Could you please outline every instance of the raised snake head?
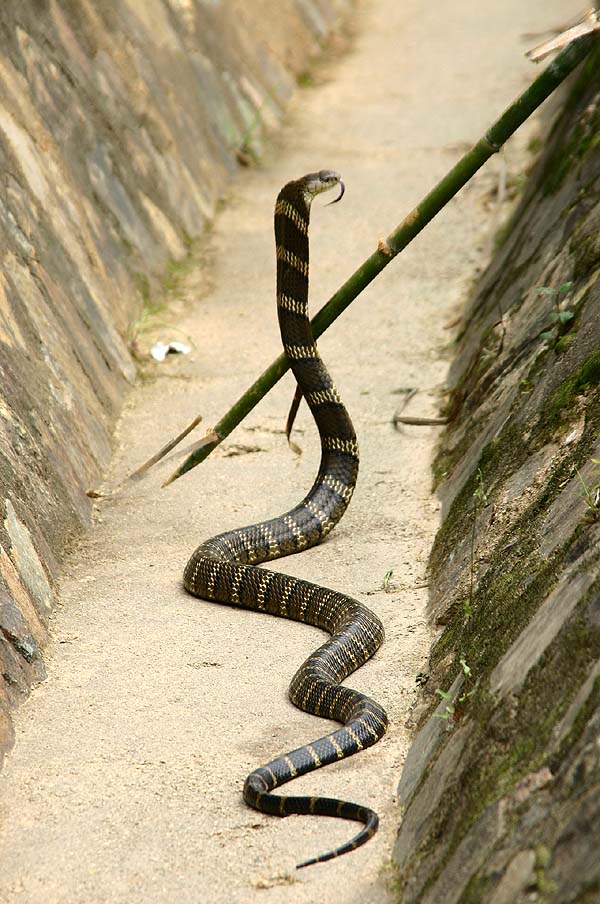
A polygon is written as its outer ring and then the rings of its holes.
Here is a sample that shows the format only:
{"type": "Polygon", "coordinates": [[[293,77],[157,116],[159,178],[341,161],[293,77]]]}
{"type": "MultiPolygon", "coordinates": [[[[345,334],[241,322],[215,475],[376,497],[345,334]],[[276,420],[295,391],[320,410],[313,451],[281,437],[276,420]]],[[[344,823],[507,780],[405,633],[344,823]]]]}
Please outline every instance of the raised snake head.
{"type": "Polygon", "coordinates": [[[345,186],[341,178],[340,174],[332,170],[320,170],[319,172],[306,175],[300,180],[303,184],[303,190],[306,202],[309,206],[315,196],[339,184],[341,187],[340,195],[330,203],[335,203],[341,199],[345,190],[345,186]]]}

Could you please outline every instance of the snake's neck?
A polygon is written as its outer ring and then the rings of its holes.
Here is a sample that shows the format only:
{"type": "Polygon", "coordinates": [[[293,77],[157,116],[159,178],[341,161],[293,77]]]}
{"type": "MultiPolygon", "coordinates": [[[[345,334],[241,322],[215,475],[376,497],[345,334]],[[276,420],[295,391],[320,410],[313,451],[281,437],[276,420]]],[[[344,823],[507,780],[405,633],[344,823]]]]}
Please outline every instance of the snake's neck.
{"type": "Polygon", "coordinates": [[[312,333],[308,319],[309,253],[308,233],[310,220],[310,199],[291,182],[283,188],[276,200],[274,222],[277,265],[277,291],[278,313],[283,342],[293,343],[296,338],[312,342],[312,333]],[[288,313],[294,316],[288,318],[288,313]]]}
{"type": "Polygon", "coordinates": [[[312,413],[321,437],[324,453],[321,470],[343,470],[346,483],[354,486],[358,469],[358,459],[356,447],[356,435],[350,418],[317,349],[308,315],[310,198],[303,192],[299,183],[289,183],[279,194],[275,208],[275,231],[277,262],[277,305],[282,341],[293,372],[312,413]],[[338,448],[354,450],[343,464],[338,455],[328,455],[326,449],[333,450],[335,441],[339,441],[338,448]]]}

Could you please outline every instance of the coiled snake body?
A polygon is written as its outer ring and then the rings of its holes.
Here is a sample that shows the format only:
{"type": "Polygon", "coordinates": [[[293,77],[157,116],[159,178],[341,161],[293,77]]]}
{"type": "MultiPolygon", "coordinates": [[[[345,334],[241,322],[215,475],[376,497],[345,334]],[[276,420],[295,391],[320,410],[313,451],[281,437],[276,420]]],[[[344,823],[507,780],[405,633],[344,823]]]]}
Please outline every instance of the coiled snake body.
{"type": "Polygon", "coordinates": [[[307,313],[309,257],[308,231],[311,202],[316,195],[341,183],[338,173],[321,171],[286,184],[278,196],[275,209],[275,230],[277,261],[277,305],[283,344],[299,387],[310,408],[320,434],[322,456],[315,482],[303,501],[279,517],[213,537],[198,547],[188,562],[184,576],[185,589],[198,597],[228,603],[300,621],[326,630],[332,637],[308,658],[293,677],[288,694],[294,704],[305,711],[343,723],[343,727],[300,748],[281,755],[249,774],[244,787],[244,801],[258,810],[275,815],[304,814],[336,816],[365,824],[352,840],[335,849],[298,865],[302,867],[330,859],[358,847],[372,837],[378,826],[378,814],[363,806],[330,798],[281,796],[271,792],[291,779],[351,755],[379,740],[386,731],[387,715],[377,702],[339,683],[371,657],[384,640],[383,626],[375,614],[356,600],[320,586],[253,566],[266,561],[297,552],[321,542],[343,515],[352,495],[358,474],[358,451],[355,430],[315,346],[307,313]]]}

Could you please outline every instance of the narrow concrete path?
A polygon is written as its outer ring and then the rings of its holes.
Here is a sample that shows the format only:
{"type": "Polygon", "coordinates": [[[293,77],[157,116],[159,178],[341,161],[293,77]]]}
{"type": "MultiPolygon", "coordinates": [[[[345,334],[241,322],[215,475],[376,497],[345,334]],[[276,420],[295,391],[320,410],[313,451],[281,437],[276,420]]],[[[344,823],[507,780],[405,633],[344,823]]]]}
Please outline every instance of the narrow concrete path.
{"type": "MultiPolygon", "coordinates": [[[[451,320],[489,246],[497,159],[366,292],[319,345],[358,428],[363,462],[359,485],[348,514],[324,546],[279,563],[278,568],[366,599],[387,624],[387,644],[350,682],[386,705],[392,723],[386,739],[361,755],[297,781],[293,792],[348,796],[380,811],[383,826],[376,839],[352,855],[296,874],[293,864],[348,839],[354,827],[338,820],[293,817],[282,821],[247,810],[240,797],[244,777],[256,764],[322,734],[326,723],[295,710],[287,701],[287,684],[298,664],[323,640],[320,631],[193,599],[180,588],[183,566],[200,538],[282,512],[302,496],[315,472],[319,445],[305,410],[299,420],[300,461],[289,452],[281,431],[293,389],[289,376],[207,463],[163,492],[157,488],[179,459],[172,458],[141,484],[99,504],[96,527],[72,555],[48,653],[49,677],[17,715],[17,742],[0,779],[0,901],[4,904],[227,904],[258,901],[348,904],[392,900],[387,866],[399,816],[393,796],[409,740],[408,721],[416,682],[431,640],[425,621],[425,562],[439,518],[429,470],[437,429],[408,427],[397,433],[390,423],[407,387],[420,389],[409,410],[420,415],[434,414],[445,372],[451,320]]],[[[317,71],[318,86],[301,93],[264,166],[240,177],[218,218],[200,263],[163,319],[162,337],[190,338],[194,354],[156,367],[156,379],[138,383],[119,426],[110,483],[116,483],[200,411],[210,425],[279,351],[274,299],[273,203],[279,187],[291,178],[322,167],[340,169],[349,188],[341,205],[313,210],[311,290],[314,308],[328,297],[534,74],[519,35],[562,21],[577,5],[556,0],[455,1],[450,10],[412,0],[359,3],[351,51],[317,71]]]]}

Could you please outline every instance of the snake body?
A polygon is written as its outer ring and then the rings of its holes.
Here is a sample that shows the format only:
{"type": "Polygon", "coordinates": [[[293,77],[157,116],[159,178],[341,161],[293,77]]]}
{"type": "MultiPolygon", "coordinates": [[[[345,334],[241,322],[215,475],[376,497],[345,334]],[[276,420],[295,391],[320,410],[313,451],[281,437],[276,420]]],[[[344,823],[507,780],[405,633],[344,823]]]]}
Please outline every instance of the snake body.
{"type": "Polygon", "coordinates": [[[379,741],[388,726],[384,708],[368,697],[340,683],[370,658],[384,640],[384,629],[378,617],[361,603],[341,593],[254,565],[306,549],[321,542],[344,514],[355,487],[359,465],[357,441],[352,422],[317,351],[307,313],[309,261],[308,231],[311,202],[318,193],[342,183],[338,174],[324,170],[289,183],[279,193],[275,208],[275,229],[277,264],[277,308],[284,348],[299,386],[319,429],[322,451],[320,466],[314,484],[303,500],[288,512],[273,519],[215,536],[196,548],[185,569],[184,584],[187,590],[198,597],[261,611],[314,625],[328,632],[332,636],[304,662],[293,678],[288,692],[293,703],[304,711],[341,722],[344,727],[276,758],[252,772],[245,781],[244,800],[259,811],[276,815],[305,814],[335,816],[364,823],[362,829],[350,842],[298,865],[302,867],[334,858],[361,845],[374,835],[378,826],[377,813],[363,806],[331,798],[281,796],[272,792],[290,780],[355,753],[379,741]]]}

